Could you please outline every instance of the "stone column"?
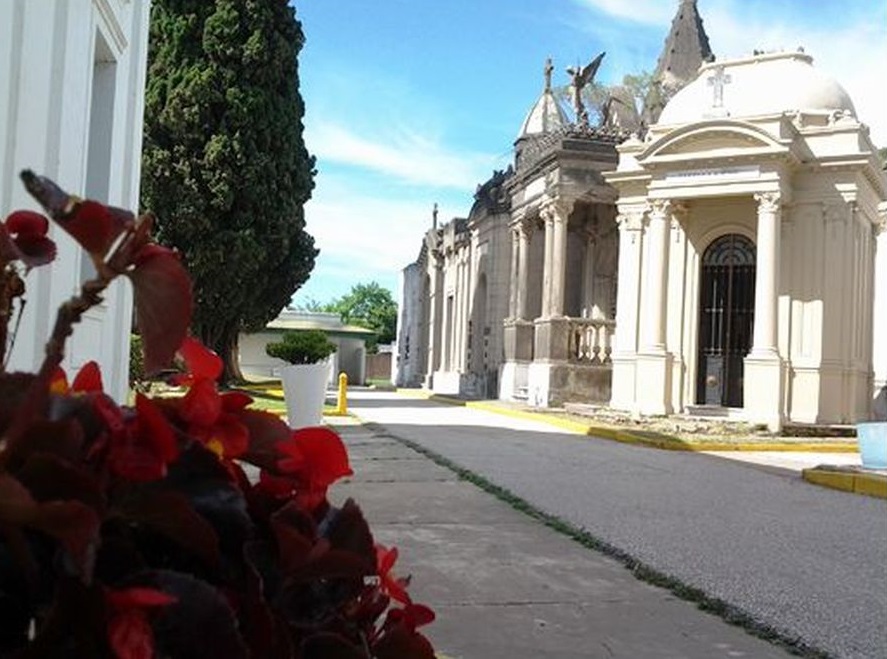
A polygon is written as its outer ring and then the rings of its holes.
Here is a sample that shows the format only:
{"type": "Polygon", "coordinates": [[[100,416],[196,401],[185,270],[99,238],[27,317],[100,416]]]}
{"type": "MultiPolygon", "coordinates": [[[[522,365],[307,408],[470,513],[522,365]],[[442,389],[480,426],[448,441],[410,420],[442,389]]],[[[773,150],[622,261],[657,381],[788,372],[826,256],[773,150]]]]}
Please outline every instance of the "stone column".
{"type": "Polygon", "coordinates": [[[780,242],[780,221],[781,217],[780,196],[778,192],[756,193],[754,197],[758,204],[757,229],[755,299],[755,309],[753,345],[750,355],[756,357],[778,357],[777,336],[777,318],[780,242]]]}
{"type": "Polygon", "coordinates": [[[881,202],[878,208],[879,217],[873,228],[874,246],[874,281],[872,319],[873,335],[872,352],[874,379],[872,418],[878,420],[887,420],[887,202],[881,202]]]}
{"type": "Polygon", "coordinates": [[[782,426],[783,420],[784,374],[778,347],[778,289],[780,278],[781,197],[779,192],[764,192],[753,195],[758,204],[757,223],[755,312],[752,350],[745,359],[744,374],[743,404],[748,422],[766,424],[770,432],[778,432],[782,426]]]}
{"type": "Polygon", "coordinates": [[[439,252],[429,250],[429,258],[431,265],[429,276],[429,291],[430,295],[427,332],[427,355],[425,381],[425,387],[433,390],[433,374],[440,369],[443,347],[441,340],[441,332],[443,309],[443,289],[442,258],[439,252]]]}
{"type": "Polygon", "coordinates": [[[516,282],[517,286],[516,313],[517,318],[523,320],[527,320],[528,280],[529,242],[532,229],[532,225],[528,220],[523,220],[519,226],[518,261],[518,268],[516,282]]]}
{"type": "Polygon", "coordinates": [[[647,231],[649,241],[647,270],[645,282],[645,321],[642,327],[643,331],[641,351],[647,354],[665,354],[665,338],[670,232],[672,203],[667,200],[653,200],[648,211],[649,223],[647,231]]]}
{"type": "Polygon", "coordinates": [[[509,297],[508,318],[514,318],[518,317],[518,301],[519,289],[518,285],[520,254],[520,226],[519,222],[514,222],[510,225],[511,245],[511,260],[509,274],[509,297]]]}
{"type": "Polygon", "coordinates": [[[655,199],[648,206],[647,246],[641,314],[641,337],[639,353],[636,359],[637,392],[636,397],[637,409],[641,414],[658,415],[672,414],[671,357],[666,350],[666,322],[670,235],[672,216],[672,204],[670,200],[655,199]]]}
{"type": "Polygon", "coordinates": [[[565,278],[567,255],[567,234],[568,214],[567,209],[560,205],[555,204],[549,207],[554,216],[553,221],[553,228],[554,232],[552,244],[551,285],[549,315],[560,317],[564,315],[565,284],[565,278]]]}
{"type": "Polygon", "coordinates": [[[553,257],[554,216],[552,212],[547,212],[543,208],[542,217],[544,228],[544,252],[543,275],[543,283],[541,311],[541,317],[546,318],[551,315],[551,300],[553,257]]]}
{"type": "Polygon", "coordinates": [[[610,406],[616,409],[635,412],[637,408],[636,393],[636,383],[639,313],[642,242],[644,227],[644,215],[641,209],[636,207],[619,208],[619,214],[616,221],[619,228],[618,275],[616,324],[612,357],[613,371],[610,406]]]}
{"type": "Polygon", "coordinates": [[[588,318],[592,318],[595,301],[595,260],[596,235],[592,232],[588,230],[585,234],[585,255],[583,265],[582,316],[588,318]]]}

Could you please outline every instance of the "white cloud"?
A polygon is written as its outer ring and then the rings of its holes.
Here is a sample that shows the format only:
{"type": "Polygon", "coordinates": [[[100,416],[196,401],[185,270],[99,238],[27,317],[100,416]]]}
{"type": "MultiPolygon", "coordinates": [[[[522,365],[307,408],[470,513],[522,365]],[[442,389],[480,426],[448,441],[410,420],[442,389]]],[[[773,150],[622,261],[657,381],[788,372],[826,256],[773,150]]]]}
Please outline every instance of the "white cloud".
{"type": "Polygon", "coordinates": [[[673,3],[661,0],[575,0],[579,5],[597,10],[614,17],[640,23],[651,24],[668,24],[674,15],[676,8],[673,3]]]}
{"type": "Polygon", "coordinates": [[[873,141],[880,146],[887,146],[887,114],[884,110],[881,92],[884,85],[884,65],[887,61],[887,26],[877,17],[852,25],[799,26],[795,23],[779,22],[765,16],[755,17],[739,14],[724,5],[705,9],[705,26],[713,47],[719,59],[748,55],[753,50],[795,50],[801,46],[813,57],[815,66],[839,82],[853,99],[859,119],[870,126],[873,141]]]}
{"type": "Polygon", "coordinates": [[[361,136],[337,124],[322,122],[309,127],[306,133],[306,140],[317,157],[321,168],[324,161],[353,166],[394,177],[402,182],[469,191],[489,176],[498,158],[488,154],[451,152],[436,142],[412,130],[404,128],[392,130],[386,135],[361,136]]]}

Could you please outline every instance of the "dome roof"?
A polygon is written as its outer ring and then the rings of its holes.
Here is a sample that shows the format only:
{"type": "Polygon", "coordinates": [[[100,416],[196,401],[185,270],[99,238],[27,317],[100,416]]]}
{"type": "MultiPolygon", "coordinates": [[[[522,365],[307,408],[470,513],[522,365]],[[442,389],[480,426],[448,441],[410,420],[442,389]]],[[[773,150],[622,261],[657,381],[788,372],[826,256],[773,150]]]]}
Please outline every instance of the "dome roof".
{"type": "Polygon", "coordinates": [[[696,79],[680,91],[668,102],[657,122],[661,124],[684,124],[717,117],[745,117],[793,111],[825,111],[844,110],[855,116],[853,103],[846,91],[835,81],[813,67],[811,57],[801,52],[764,54],[737,60],[710,63],[702,66],[696,79]]]}
{"type": "Polygon", "coordinates": [[[567,126],[569,122],[563,109],[550,89],[546,88],[528,113],[522,125],[517,139],[530,135],[551,132],[567,126]]]}

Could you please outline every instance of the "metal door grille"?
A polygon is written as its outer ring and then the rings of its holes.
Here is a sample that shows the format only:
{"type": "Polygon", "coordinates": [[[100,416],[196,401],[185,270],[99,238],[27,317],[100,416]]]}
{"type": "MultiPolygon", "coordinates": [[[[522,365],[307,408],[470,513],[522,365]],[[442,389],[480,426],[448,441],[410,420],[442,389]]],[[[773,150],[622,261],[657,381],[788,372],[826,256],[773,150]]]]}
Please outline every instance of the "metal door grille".
{"type": "Polygon", "coordinates": [[[697,403],[740,408],[743,404],[743,360],[750,350],[753,330],[755,287],[755,245],[747,238],[737,234],[728,234],[717,239],[706,249],[702,261],[699,336],[699,368],[697,378],[697,403]]]}

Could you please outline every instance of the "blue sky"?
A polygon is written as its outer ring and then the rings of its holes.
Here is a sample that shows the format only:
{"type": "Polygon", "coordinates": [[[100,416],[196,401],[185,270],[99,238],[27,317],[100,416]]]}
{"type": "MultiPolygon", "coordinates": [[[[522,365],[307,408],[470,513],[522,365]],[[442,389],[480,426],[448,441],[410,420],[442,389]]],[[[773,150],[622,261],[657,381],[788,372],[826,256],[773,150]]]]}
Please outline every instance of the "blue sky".
{"type": "MultiPolygon", "coordinates": [[[[308,229],[322,250],[310,279],[294,297],[294,303],[327,302],[348,292],[354,284],[376,281],[396,294],[399,271],[417,257],[423,234],[430,225],[432,204],[439,203],[441,221],[468,214],[476,185],[509,164],[514,140],[524,116],[541,91],[543,62],[550,55],[555,63],[554,84],[567,84],[565,67],[608,52],[596,79],[606,83],[619,81],[626,72],[652,71],[680,0],[293,0],[307,40],[300,58],[301,91],[306,104],[305,137],[308,148],[317,158],[316,188],[306,210],[308,229]]],[[[887,147],[887,106],[877,98],[887,86],[887,2],[883,0],[697,0],[714,53],[720,59],[745,55],[756,49],[771,50],[805,48],[819,68],[836,78],[852,96],[860,119],[870,125],[875,143],[887,147]]]]}

